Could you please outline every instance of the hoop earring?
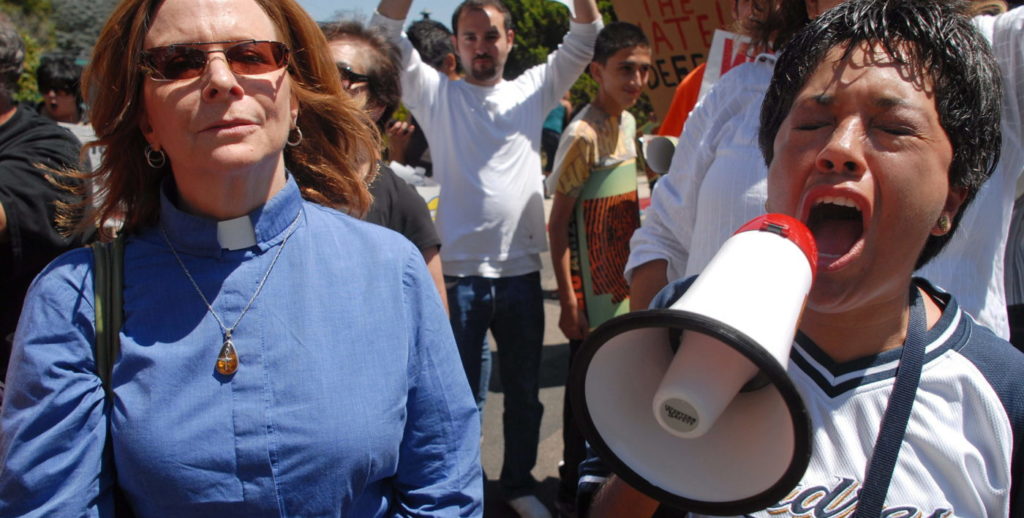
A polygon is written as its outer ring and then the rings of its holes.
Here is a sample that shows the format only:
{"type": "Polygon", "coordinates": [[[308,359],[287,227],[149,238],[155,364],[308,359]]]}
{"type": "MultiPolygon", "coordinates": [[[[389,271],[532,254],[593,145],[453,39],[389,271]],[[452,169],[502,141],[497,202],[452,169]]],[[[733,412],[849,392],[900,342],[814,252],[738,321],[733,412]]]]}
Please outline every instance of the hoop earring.
{"type": "Polygon", "coordinates": [[[295,136],[294,141],[290,132],[287,142],[286,140],[287,145],[293,147],[299,145],[303,139],[303,135],[300,128],[297,126],[294,127],[295,136]]]}
{"type": "Polygon", "coordinates": [[[949,232],[951,228],[951,222],[949,216],[944,214],[940,216],[937,222],[938,229],[944,234],[949,232]]]}
{"type": "Polygon", "coordinates": [[[162,168],[166,163],[166,154],[161,150],[154,150],[151,145],[147,144],[144,151],[145,160],[150,167],[156,169],[162,168]]]}

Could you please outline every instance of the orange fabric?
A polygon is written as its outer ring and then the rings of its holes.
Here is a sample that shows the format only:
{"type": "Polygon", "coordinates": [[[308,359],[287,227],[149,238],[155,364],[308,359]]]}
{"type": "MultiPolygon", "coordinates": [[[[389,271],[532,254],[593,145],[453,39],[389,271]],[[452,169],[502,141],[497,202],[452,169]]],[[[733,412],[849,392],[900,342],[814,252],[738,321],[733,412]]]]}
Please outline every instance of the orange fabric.
{"type": "Polygon", "coordinates": [[[657,131],[656,135],[677,137],[681,134],[687,118],[697,102],[707,63],[702,63],[683,78],[675,90],[668,113],[666,113],[663,122],[657,131]]]}

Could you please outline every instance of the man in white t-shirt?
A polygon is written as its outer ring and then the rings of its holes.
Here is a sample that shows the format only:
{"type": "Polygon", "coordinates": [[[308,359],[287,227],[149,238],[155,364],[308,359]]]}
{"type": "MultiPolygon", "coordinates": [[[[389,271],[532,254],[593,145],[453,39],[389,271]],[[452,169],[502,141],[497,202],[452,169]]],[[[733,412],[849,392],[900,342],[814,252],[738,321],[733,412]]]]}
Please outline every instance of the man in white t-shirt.
{"type": "Polygon", "coordinates": [[[447,287],[451,320],[469,382],[482,409],[488,386],[489,354],[485,339],[488,328],[496,340],[505,401],[504,418],[505,452],[500,482],[508,502],[522,516],[550,516],[546,509],[533,494],[535,482],[530,473],[536,459],[542,408],[538,396],[538,378],[543,336],[543,302],[540,282],[541,254],[546,248],[540,150],[541,127],[546,116],[591,61],[594,41],[602,26],[595,0],[574,0],[572,23],[562,45],[541,64],[508,81],[503,79],[504,66],[514,40],[511,13],[499,0],[465,0],[455,11],[452,22],[456,50],[466,76],[455,82],[423,62],[401,30],[412,0],[382,0],[370,24],[381,27],[403,52],[402,84],[403,102],[427,134],[435,172],[441,191],[436,220],[442,241],[441,257],[447,287]]]}

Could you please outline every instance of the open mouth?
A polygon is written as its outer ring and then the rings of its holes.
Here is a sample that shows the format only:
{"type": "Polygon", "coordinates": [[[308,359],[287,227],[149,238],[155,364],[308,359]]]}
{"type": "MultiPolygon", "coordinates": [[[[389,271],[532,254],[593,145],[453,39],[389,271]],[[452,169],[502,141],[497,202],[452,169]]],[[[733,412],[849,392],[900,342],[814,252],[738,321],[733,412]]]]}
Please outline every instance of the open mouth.
{"type": "Polygon", "coordinates": [[[837,266],[840,259],[849,255],[862,238],[864,231],[864,226],[862,213],[853,200],[843,197],[824,197],[815,201],[806,219],[806,224],[813,234],[819,251],[819,260],[826,268],[833,265],[837,266]]]}

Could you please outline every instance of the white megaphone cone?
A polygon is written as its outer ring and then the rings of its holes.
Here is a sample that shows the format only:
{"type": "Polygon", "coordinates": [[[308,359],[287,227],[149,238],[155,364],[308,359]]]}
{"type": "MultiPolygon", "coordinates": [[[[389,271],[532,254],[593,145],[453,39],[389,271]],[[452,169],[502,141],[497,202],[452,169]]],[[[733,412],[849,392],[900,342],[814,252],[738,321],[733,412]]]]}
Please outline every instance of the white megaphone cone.
{"type": "Polygon", "coordinates": [[[613,470],[636,488],[665,503],[704,514],[741,514],[762,509],[779,501],[800,479],[810,459],[810,425],[805,406],[785,371],[792,343],[815,272],[817,253],[812,235],[802,223],[782,214],[768,214],[748,223],[726,242],[705,269],[670,308],[636,312],[610,320],[594,331],[581,347],[570,377],[570,396],[586,438],[613,470]]]}

